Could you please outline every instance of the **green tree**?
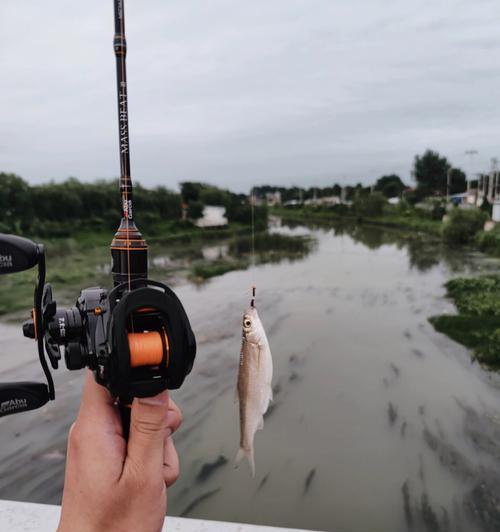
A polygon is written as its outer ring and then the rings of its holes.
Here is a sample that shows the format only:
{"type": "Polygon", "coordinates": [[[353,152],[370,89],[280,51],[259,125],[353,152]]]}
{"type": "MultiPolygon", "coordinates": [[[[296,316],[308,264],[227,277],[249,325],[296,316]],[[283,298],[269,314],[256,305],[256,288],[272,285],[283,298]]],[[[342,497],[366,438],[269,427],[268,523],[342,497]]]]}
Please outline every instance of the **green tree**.
{"type": "Polygon", "coordinates": [[[202,217],[204,208],[204,204],[202,202],[194,200],[192,200],[188,202],[188,207],[187,214],[188,218],[193,219],[191,220],[196,220],[202,217]]]}
{"type": "Polygon", "coordinates": [[[389,175],[385,175],[379,178],[376,182],[375,187],[374,187],[376,191],[380,191],[387,198],[399,197],[406,188],[406,186],[398,175],[391,174],[389,175]]]}
{"type": "Polygon", "coordinates": [[[205,186],[201,183],[195,182],[180,182],[182,200],[188,203],[191,201],[198,201],[201,189],[205,186]]]}
{"type": "Polygon", "coordinates": [[[457,168],[452,168],[450,172],[450,194],[456,194],[461,193],[466,191],[466,175],[461,169],[457,168]]]}
{"type": "Polygon", "coordinates": [[[441,156],[438,152],[428,150],[421,156],[415,156],[414,165],[414,176],[421,193],[425,195],[436,194],[445,195],[447,191],[448,175],[450,171],[451,193],[459,193],[464,191],[466,187],[466,178],[464,172],[457,168],[453,168],[446,158],[441,156]]]}
{"type": "Polygon", "coordinates": [[[415,156],[414,165],[414,176],[418,187],[426,194],[432,194],[436,193],[445,194],[446,192],[447,175],[450,165],[445,157],[441,157],[438,153],[428,149],[422,156],[415,156]]]}
{"type": "Polygon", "coordinates": [[[201,188],[199,193],[198,200],[207,205],[227,206],[230,202],[230,193],[227,191],[214,186],[206,186],[201,188]]]}
{"type": "Polygon", "coordinates": [[[33,212],[32,207],[32,197],[31,190],[27,182],[15,174],[0,173],[0,223],[4,226],[5,230],[18,231],[25,230],[31,225],[33,212]]]}

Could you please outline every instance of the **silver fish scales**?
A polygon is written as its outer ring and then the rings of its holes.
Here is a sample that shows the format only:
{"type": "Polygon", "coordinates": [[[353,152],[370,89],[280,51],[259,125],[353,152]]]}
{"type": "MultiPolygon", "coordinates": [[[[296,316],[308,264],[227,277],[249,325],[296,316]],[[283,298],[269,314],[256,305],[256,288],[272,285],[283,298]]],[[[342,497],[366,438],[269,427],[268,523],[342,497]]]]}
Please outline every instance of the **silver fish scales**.
{"type": "Polygon", "coordinates": [[[255,433],[264,427],[264,416],[272,399],[272,383],[273,365],[270,348],[264,328],[261,322],[256,308],[252,306],[243,316],[243,334],[237,386],[237,394],[239,402],[240,420],[240,446],[236,458],[236,464],[239,464],[245,456],[248,460],[252,473],[255,477],[254,442],[255,433]]]}

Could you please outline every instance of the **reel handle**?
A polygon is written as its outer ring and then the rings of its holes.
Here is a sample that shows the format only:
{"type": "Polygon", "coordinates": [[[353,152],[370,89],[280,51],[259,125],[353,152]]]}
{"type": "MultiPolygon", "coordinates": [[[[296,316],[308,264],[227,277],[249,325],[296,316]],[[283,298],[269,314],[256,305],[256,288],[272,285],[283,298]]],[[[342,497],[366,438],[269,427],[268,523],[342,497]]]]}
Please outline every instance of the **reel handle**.
{"type": "Polygon", "coordinates": [[[0,417],[40,408],[50,400],[48,387],[45,383],[31,382],[13,382],[9,383],[0,383],[0,417]]]}

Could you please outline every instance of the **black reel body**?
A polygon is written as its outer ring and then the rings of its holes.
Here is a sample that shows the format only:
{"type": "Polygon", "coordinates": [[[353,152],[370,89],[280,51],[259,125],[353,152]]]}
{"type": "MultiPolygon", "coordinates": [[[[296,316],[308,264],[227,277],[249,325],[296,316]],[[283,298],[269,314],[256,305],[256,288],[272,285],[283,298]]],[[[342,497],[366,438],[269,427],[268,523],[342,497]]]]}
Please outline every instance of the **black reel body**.
{"type": "MultiPolygon", "coordinates": [[[[54,386],[46,356],[53,369],[58,369],[62,347],[67,368],[73,371],[87,367],[93,371],[97,382],[107,387],[122,405],[129,404],[134,397],[153,396],[166,389],[178,389],[192,368],[196,351],[196,342],[187,316],[181,303],[173,291],[165,285],[147,279],[148,247],[134,221],[133,191],[130,167],[130,156],[126,67],[126,47],[124,16],[124,0],[114,0],[115,27],[114,46],[116,61],[120,167],[121,222],[111,244],[113,290],[94,287],[82,290],[74,308],[58,308],[49,284],[45,285],[45,257],[43,247],[27,239],[12,235],[0,235],[0,274],[24,271],[38,264],[38,276],[31,319],[23,325],[24,336],[36,339],[40,362],[48,383],[11,383],[0,386],[0,416],[40,407],[55,396],[54,386]]],[[[124,415],[124,434],[127,434],[127,419],[124,415]]]]}
{"type": "Polygon", "coordinates": [[[5,265],[1,273],[20,272],[38,264],[38,277],[34,293],[34,306],[30,319],[23,324],[24,335],[37,341],[39,358],[48,383],[26,382],[0,383],[0,417],[41,407],[56,396],[47,358],[54,370],[58,368],[63,348],[66,367],[70,370],[89,368],[94,372],[96,381],[105,387],[124,404],[129,404],[136,397],[153,396],[166,389],[178,389],[193,367],[196,351],[196,341],[184,308],[175,293],[164,284],[146,279],[137,279],[120,284],[109,291],[99,287],[83,289],[74,306],[70,308],[59,308],[53,297],[51,284],[45,284],[45,258],[43,246],[17,236],[0,234],[0,255],[5,265]]]}
{"type": "MultiPolygon", "coordinates": [[[[107,387],[114,396],[130,401],[135,397],[152,396],[166,389],[178,389],[192,368],[196,351],[196,342],[188,318],[180,301],[173,291],[161,283],[144,279],[140,279],[116,287],[110,291],[97,287],[83,289],[74,307],[59,309],[53,300],[51,286],[47,285],[44,291],[42,311],[45,349],[54,367],[61,358],[60,348],[64,347],[65,364],[70,371],[87,367],[94,371],[97,382],[107,387]]],[[[32,337],[33,321],[29,320],[23,327],[25,335],[32,337]]]]}
{"type": "Polygon", "coordinates": [[[154,395],[165,389],[178,389],[192,368],[196,351],[196,343],[188,318],[180,301],[174,292],[164,284],[148,280],[137,280],[132,283],[133,288],[129,291],[129,284],[125,283],[114,288],[109,294],[111,317],[108,324],[107,344],[110,352],[117,355],[109,357],[108,374],[104,379],[112,394],[119,396],[140,397],[154,395]],[[161,341],[145,343],[141,351],[140,344],[136,347],[131,341],[131,335],[151,335],[156,332],[156,339],[161,341]]]}

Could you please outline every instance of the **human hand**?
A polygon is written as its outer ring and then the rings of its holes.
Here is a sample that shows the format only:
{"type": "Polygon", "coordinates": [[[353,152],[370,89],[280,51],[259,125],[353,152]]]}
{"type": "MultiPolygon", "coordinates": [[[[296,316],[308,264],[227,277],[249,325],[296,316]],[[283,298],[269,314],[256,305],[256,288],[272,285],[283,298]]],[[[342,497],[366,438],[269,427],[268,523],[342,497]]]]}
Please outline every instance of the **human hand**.
{"type": "Polygon", "coordinates": [[[179,461],[171,435],[180,426],[182,419],[180,410],[165,391],[154,397],[134,400],[132,407],[130,433],[128,442],[124,439],[119,412],[109,391],[95,382],[92,373],[88,370],[79,414],[69,433],[66,472],[61,515],[58,532],[159,532],[163,525],[167,504],[167,488],[175,482],[179,475],[179,461]]]}

